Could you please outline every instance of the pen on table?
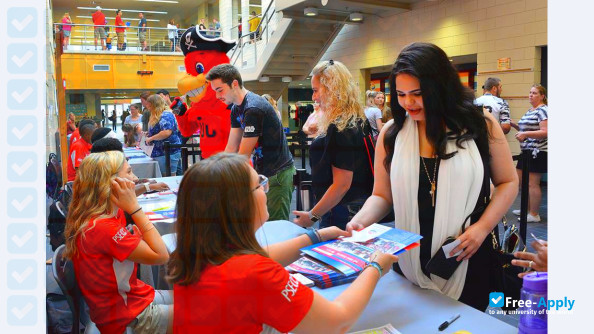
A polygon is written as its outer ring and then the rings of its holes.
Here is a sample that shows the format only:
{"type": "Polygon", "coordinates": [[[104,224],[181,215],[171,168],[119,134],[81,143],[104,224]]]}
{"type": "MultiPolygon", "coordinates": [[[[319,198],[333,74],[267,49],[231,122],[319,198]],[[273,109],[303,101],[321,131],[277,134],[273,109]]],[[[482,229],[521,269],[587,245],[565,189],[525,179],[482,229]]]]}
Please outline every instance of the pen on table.
{"type": "Polygon", "coordinates": [[[543,241],[539,239],[532,233],[530,233],[533,238],[541,245],[544,246],[544,245],[543,241]]]}
{"type": "Polygon", "coordinates": [[[460,314],[457,314],[448,320],[444,322],[439,326],[438,330],[441,331],[445,330],[447,327],[460,317],[460,314]]]}

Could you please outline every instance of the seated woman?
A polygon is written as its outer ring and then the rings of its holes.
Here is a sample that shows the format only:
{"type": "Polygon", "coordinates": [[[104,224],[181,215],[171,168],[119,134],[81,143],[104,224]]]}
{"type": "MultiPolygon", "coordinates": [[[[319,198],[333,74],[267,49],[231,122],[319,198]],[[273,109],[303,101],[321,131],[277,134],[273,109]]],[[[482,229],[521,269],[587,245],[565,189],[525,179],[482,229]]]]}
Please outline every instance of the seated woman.
{"type": "Polygon", "coordinates": [[[128,326],[136,333],[160,333],[171,332],[170,321],[172,317],[172,294],[168,291],[157,291],[137,278],[137,263],[152,265],[165,264],[169,258],[167,249],[159,233],[148,219],[137,202],[132,170],[121,152],[109,151],[101,153],[92,153],[83,160],[78,170],[73,186],[72,200],[67,218],[65,234],[66,240],[66,257],[71,259],[73,263],[77,282],[88,305],[91,319],[102,333],[123,333],[128,326]],[[124,212],[131,215],[135,225],[127,227],[124,212]]]}
{"type": "Polygon", "coordinates": [[[366,267],[355,281],[339,296],[333,301],[329,301],[297,281],[283,268],[300,257],[300,248],[311,245],[313,241],[332,239],[349,234],[335,227],[330,227],[269,246],[264,249],[259,245],[255,237],[255,231],[269,219],[266,204],[267,179],[254,171],[245,157],[237,154],[222,153],[196,163],[186,172],[180,185],[177,203],[177,249],[172,255],[169,271],[175,297],[174,309],[175,315],[173,327],[175,333],[259,333],[271,327],[281,332],[310,333],[324,333],[345,332],[358,318],[369,300],[377,282],[398,257],[374,252],[375,264],[366,267]]]}

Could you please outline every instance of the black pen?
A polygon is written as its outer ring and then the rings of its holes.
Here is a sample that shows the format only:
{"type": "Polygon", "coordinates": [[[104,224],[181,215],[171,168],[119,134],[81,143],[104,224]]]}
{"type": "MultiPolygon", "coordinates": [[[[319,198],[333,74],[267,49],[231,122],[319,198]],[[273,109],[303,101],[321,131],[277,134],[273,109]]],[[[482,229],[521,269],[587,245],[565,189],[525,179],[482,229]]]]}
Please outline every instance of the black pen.
{"type": "Polygon", "coordinates": [[[438,330],[441,331],[445,330],[447,327],[460,317],[460,314],[457,314],[447,321],[443,322],[439,327],[438,330]]]}

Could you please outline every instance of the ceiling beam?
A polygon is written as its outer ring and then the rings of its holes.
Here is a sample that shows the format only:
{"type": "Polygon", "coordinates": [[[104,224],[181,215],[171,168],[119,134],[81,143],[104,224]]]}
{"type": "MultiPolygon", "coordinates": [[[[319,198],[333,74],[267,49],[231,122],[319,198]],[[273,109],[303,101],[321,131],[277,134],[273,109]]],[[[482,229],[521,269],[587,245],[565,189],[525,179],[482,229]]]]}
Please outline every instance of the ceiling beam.
{"type": "Polygon", "coordinates": [[[341,0],[344,2],[350,3],[354,3],[365,6],[369,7],[382,8],[393,8],[409,10],[411,9],[411,5],[407,3],[397,2],[399,1],[383,0],[341,0]]]}

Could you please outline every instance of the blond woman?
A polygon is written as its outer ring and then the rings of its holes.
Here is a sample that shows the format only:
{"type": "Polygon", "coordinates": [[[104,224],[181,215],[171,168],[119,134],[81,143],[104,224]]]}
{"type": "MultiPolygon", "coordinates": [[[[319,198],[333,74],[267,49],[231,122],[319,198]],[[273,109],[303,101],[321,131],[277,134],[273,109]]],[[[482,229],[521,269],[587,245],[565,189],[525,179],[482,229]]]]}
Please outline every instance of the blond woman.
{"type": "Polygon", "coordinates": [[[310,146],[310,161],[312,173],[312,186],[316,204],[310,211],[293,211],[297,217],[294,222],[302,226],[310,226],[320,219],[320,227],[336,226],[344,229],[351,216],[356,213],[372,191],[373,177],[363,138],[362,128],[365,117],[358,99],[359,92],[348,69],[341,62],[330,60],[319,63],[313,70],[313,75],[311,80],[313,93],[312,99],[319,104],[322,111],[318,117],[318,125],[317,136],[310,146]]]}

